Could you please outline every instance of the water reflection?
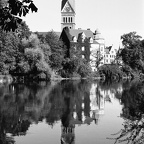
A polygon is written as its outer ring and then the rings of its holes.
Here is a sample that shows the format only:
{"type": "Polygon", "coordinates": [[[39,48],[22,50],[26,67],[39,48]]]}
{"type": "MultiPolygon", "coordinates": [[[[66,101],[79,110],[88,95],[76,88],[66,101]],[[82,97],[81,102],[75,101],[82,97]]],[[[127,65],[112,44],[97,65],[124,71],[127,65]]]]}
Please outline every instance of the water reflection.
{"type": "Polygon", "coordinates": [[[125,85],[125,87],[122,94],[121,101],[121,102],[123,106],[121,116],[124,120],[123,127],[118,133],[114,134],[115,138],[112,138],[115,140],[115,144],[118,143],[122,143],[124,142],[128,144],[140,144],[144,143],[144,83],[142,82],[132,82],[131,85],[125,85]]]}
{"type": "MultiPolygon", "coordinates": [[[[105,103],[113,103],[116,98],[119,103],[123,104],[123,110],[120,116],[131,121],[138,121],[134,123],[136,124],[129,123],[131,127],[131,130],[136,129],[137,124],[141,121],[143,116],[142,114],[144,109],[142,105],[143,101],[142,94],[142,87],[137,85],[133,87],[123,87],[121,83],[116,83],[112,84],[106,83],[91,82],[82,80],[83,81],[64,81],[57,83],[24,84],[15,84],[0,86],[0,141],[2,144],[6,143],[10,144],[15,143],[14,136],[26,136],[29,128],[33,123],[37,124],[45,120],[48,125],[54,127],[57,122],[61,120],[61,136],[60,140],[61,144],[74,144],[76,136],[75,133],[75,127],[78,125],[90,125],[93,123],[97,125],[99,124],[100,117],[105,114],[105,103]]],[[[122,130],[120,136],[116,138],[117,142],[124,134],[124,131],[130,131],[129,125],[123,125],[126,129],[122,130]]],[[[143,126],[141,122],[141,127],[143,126]]],[[[140,131],[138,130],[136,133],[140,131]]]]}

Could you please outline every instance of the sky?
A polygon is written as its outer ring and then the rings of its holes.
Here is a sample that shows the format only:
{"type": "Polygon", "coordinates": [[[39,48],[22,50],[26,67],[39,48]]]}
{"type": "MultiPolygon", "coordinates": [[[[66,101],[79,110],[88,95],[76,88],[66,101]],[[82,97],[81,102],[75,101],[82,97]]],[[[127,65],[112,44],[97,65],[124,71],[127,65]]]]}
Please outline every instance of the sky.
{"type": "MultiPolygon", "coordinates": [[[[121,35],[134,31],[143,38],[144,38],[144,0],[75,0],[76,12],[75,21],[76,25],[76,29],[80,28],[82,29],[86,29],[90,28],[93,32],[98,28],[105,40],[106,45],[112,45],[116,48],[118,48],[120,44],[120,39],[121,35]]],[[[36,13],[29,13],[24,19],[29,27],[31,31],[46,32],[53,30],[59,32],[61,32],[61,0],[33,0],[34,4],[38,7],[38,12],[36,13]]]]}

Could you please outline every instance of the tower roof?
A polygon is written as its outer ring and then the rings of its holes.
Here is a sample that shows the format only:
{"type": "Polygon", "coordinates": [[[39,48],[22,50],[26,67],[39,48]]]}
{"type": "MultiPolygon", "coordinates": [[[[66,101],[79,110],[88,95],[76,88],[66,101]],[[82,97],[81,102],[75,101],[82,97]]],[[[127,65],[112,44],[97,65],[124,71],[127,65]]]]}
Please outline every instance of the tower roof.
{"type": "Polygon", "coordinates": [[[75,11],[75,0],[62,0],[61,9],[62,10],[67,2],[69,2],[69,3],[74,11],[75,11]]]}
{"type": "Polygon", "coordinates": [[[62,10],[68,0],[62,0],[61,9],[62,10]]]}

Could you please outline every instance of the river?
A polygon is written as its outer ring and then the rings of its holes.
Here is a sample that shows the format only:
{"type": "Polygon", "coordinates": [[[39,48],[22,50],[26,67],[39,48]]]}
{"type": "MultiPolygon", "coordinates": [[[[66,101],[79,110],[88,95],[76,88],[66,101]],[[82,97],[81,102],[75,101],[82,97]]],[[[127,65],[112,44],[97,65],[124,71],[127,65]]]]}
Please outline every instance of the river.
{"type": "Polygon", "coordinates": [[[144,142],[144,136],[143,132],[144,122],[144,88],[143,83],[131,82],[126,81],[117,83],[96,81],[78,80],[55,82],[49,82],[18,84],[10,84],[0,85],[0,143],[3,144],[119,144],[117,143],[126,144],[139,144],[144,142]]]}

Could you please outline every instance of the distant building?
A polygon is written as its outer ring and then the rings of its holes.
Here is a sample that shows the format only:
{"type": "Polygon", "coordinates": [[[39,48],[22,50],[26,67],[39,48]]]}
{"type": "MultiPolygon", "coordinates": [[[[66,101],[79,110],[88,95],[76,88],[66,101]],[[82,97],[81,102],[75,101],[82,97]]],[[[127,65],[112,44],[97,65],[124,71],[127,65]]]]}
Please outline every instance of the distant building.
{"type": "Polygon", "coordinates": [[[104,64],[110,64],[114,62],[116,57],[117,51],[116,49],[113,49],[113,46],[108,46],[110,47],[105,47],[104,51],[102,51],[102,54],[103,58],[100,63],[100,66],[104,64]]]}

